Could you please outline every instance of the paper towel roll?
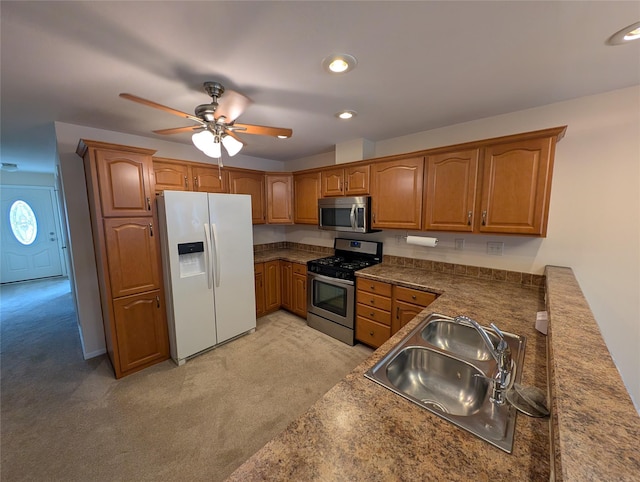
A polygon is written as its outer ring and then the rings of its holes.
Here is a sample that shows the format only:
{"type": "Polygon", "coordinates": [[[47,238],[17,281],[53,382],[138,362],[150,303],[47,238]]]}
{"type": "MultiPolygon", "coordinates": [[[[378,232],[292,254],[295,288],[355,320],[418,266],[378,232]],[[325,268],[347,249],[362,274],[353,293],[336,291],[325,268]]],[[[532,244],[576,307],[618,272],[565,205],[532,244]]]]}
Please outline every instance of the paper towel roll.
{"type": "Polygon", "coordinates": [[[406,241],[408,245],[409,244],[428,247],[435,247],[438,242],[437,238],[430,237],[408,236],[407,237],[406,241]]]}

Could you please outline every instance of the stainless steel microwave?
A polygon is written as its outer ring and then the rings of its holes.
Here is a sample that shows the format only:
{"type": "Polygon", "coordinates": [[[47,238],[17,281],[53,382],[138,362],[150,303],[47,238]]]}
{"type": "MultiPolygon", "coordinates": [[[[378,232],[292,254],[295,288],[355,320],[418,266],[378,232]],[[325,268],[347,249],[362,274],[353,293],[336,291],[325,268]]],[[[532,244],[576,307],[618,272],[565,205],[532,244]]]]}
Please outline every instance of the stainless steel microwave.
{"type": "Polygon", "coordinates": [[[336,231],[362,233],[375,232],[371,228],[371,196],[361,196],[359,197],[347,197],[325,198],[318,200],[318,216],[320,229],[336,231]]]}

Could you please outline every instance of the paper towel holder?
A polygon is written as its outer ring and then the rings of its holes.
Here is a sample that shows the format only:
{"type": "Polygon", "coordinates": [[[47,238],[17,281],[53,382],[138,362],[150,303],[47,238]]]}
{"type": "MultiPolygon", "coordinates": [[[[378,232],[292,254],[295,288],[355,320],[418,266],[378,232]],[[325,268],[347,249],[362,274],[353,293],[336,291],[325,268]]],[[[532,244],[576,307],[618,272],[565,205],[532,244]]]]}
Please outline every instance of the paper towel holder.
{"type": "Polygon", "coordinates": [[[437,246],[439,239],[434,237],[415,236],[411,235],[411,236],[407,233],[403,236],[397,237],[404,239],[407,244],[416,245],[426,247],[430,247],[432,248],[437,246]]]}

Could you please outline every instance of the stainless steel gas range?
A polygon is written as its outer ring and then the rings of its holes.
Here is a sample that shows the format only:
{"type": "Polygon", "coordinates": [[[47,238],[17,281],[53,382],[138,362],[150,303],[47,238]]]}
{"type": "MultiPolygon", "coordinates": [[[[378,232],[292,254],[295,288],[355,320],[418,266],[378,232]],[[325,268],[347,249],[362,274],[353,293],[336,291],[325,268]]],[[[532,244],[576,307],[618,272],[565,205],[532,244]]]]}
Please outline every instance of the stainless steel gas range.
{"type": "Polygon", "coordinates": [[[309,326],[350,345],[355,345],[355,271],[382,262],[382,242],[336,238],[334,244],[335,256],[312,260],[307,263],[308,279],[308,308],[307,321],[309,326]]]}

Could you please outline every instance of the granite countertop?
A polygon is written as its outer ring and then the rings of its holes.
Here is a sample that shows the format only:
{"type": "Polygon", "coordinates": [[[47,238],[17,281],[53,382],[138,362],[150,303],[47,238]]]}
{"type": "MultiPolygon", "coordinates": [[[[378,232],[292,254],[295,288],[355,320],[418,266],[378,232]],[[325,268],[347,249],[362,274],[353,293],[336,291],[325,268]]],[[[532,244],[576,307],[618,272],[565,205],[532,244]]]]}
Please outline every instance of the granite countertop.
{"type": "Polygon", "coordinates": [[[570,481],[595,480],[640,481],[640,453],[638,446],[640,439],[640,419],[600,333],[598,326],[571,269],[547,266],[546,271],[547,309],[549,313],[549,381],[552,405],[553,458],[557,480],[570,481]]]}
{"type": "MultiPolygon", "coordinates": [[[[597,324],[570,268],[546,267],[546,285],[541,287],[489,280],[482,280],[383,263],[357,272],[358,277],[434,292],[441,296],[377,350],[284,431],[268,443],[230,476],[229,481],[266,480],[449,480],[556,480],[571,481],[594,480],[637,480],[640,470],[637,443],[640,438],[640,420],[599,331],[597,324]],[[466,314],[486,325],[493,321],[504,330],[527,336],[521,384],[538,386],[550,393],[552,419],[536,419],[517,414],[513,454],[508,454],[420,408],[367,379],[362,375],[432,311],[449,315],[466,314]],[[549,314],[549,338],[534,329],[536,312],[546,309],[549,314]]],[[[323,255],[288,249],[256,254],[256,262],[283,259],[303,263],[323,255]]]]}
{"type": "Polygon", "coordinates": [[[495,281],[486,281],[431,272],[422,269],[393,266],[384,263],[357,272],[359,277],[390,282],[442,294],[439,298],[383,345],[277,437],[272,440],[233,473],[228,480],[444,480],[548,480],[550,472],[549,421],[517,415],[513,454],[508,454],[365,378],[363,374],[380,359],[406,334],[432,312],[454,315],[463,313],[487,324],[493,321],[502,329],[528,337],[521,383],[546,389],[546,337],[534,329],[536,312],[545,308],[542,288],[495,281]]]}
{"type": "Polygon", "coordinates": [[[264,251],[254,253],[254,263],[259,263],[282,259],[288,261],[302,264],[306,264],[308,261],[327,256],[328,255],[315,252],[305,251],[293,249],[281,248],[283,249],[275,249],[264,251]]]}

